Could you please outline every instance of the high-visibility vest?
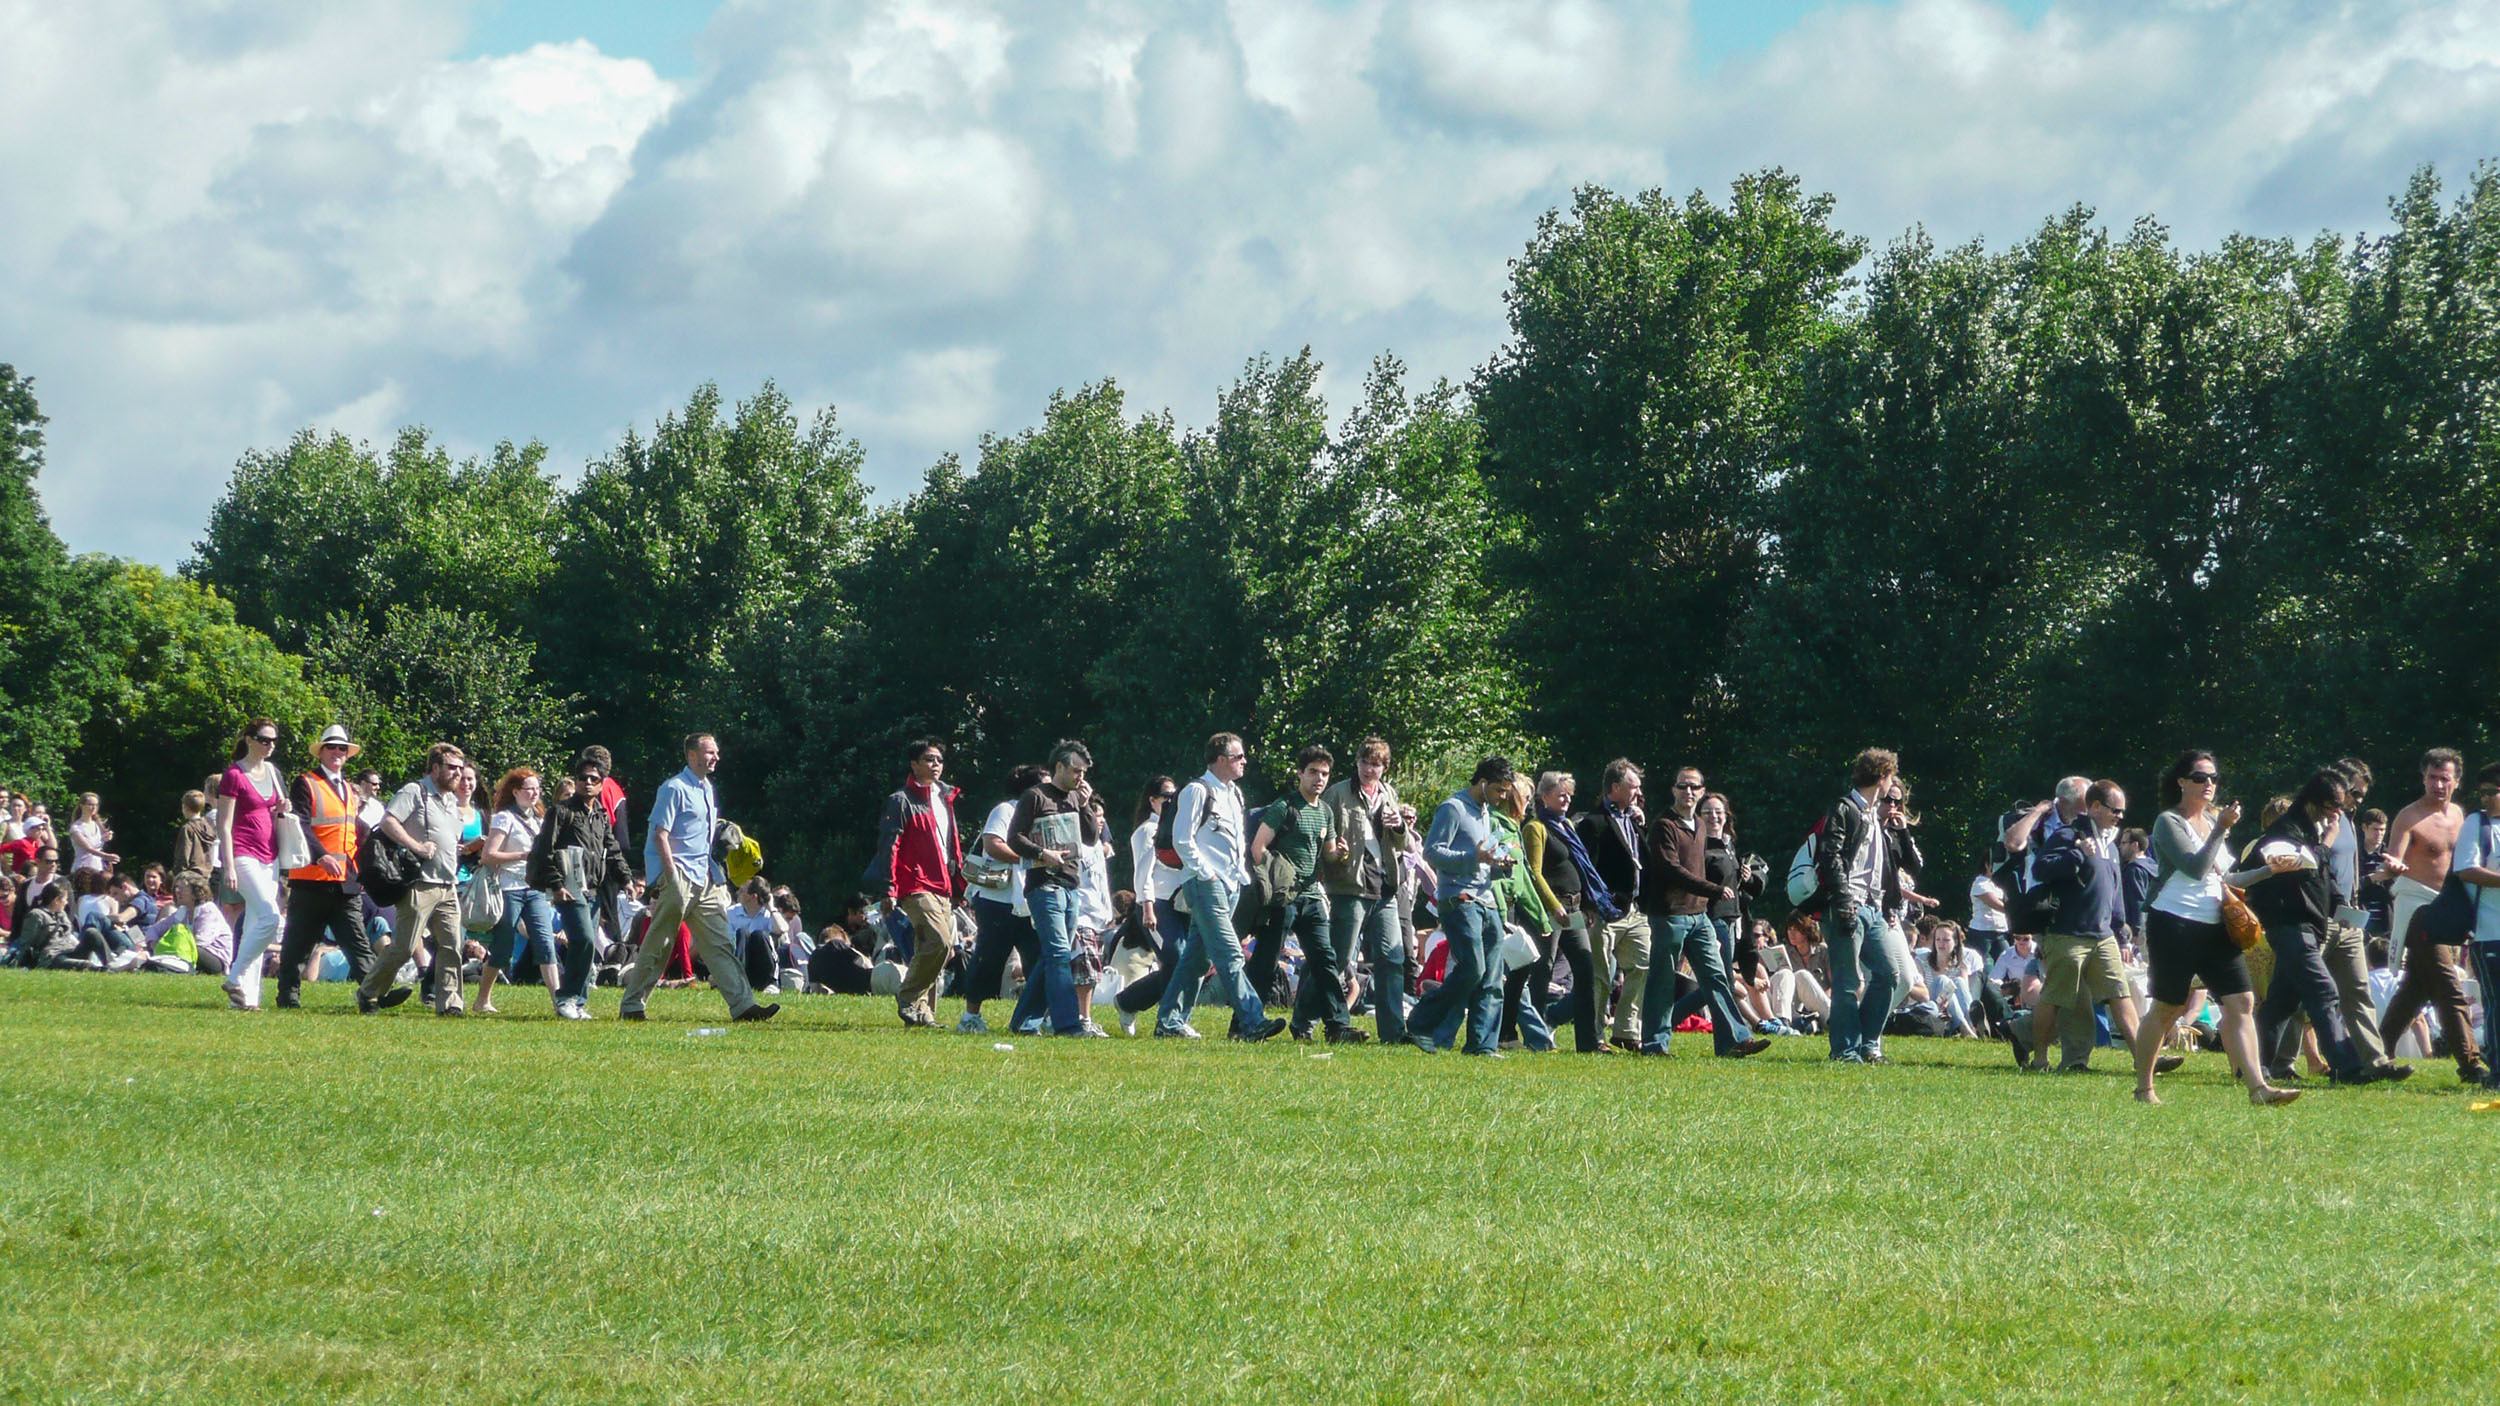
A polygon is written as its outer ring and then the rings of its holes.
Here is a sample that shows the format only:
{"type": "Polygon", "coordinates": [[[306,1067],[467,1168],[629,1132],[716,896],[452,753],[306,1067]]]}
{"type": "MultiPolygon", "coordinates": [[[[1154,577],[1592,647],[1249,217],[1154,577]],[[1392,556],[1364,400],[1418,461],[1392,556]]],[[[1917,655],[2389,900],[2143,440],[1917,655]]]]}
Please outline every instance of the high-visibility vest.
{"type": "MultiPolygon", "coordinates": [[[[356,825],[357,805],[344,778],[334,786],[323,772],[315,769],[304,776],[313,806],[311,812],[301,817],[310,836],[317,841],[324,852],[338,856],[353,875],[356,864],[356,825]]],[[[341,882],[326,872],[317,861],[289,872],[289,879],[300,882],[341,882]]]]}

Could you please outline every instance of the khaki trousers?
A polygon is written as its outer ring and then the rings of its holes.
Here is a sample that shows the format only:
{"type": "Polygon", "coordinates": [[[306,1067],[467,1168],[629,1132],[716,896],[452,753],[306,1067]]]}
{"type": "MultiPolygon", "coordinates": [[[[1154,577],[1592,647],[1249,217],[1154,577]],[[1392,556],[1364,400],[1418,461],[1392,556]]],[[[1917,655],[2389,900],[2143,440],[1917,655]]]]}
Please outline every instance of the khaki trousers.
{"type": "Polygon", "coordinates": [[[681,924],[691,929],[693,949],[705,964],[711,982],[725,1000],[734,1018],[757,1004],[742,961],[728,934],[729,890],[725,884],[697,881],[673,867],[653,895],[649,926],[634,961],[622,984],[621,1011],[642,1011],[673,949],[676,931],[681,924]]]}
{"type": "Polygon", "coordinates": [[[395,910],[393,931],[378,951],[359,989],[361,996],[376,1000],[389,989],[398,972],[422,940],[430,943],[432,952],[429,999],[436,1009],[463,1009],[461,938],[462,934],[457,887],[453,885],[415,884],[395,910]]]}
{"type": "Polygon", "coordinates": [[[913,958],[897,996],[898,1012],[908,1019],[917,1015],[934,1021],[936,988],[952,952],[955,934],[955,906],[948,896],[921,892],[898,900],[902,911],[911,923],[914,936],[913,958]]]}
{"type": "MultiPolygon", "coordinates": [[[[1611,1014],[1612,1044],[1636,1050],[1641,1042],[1641,1001],[1651,955],[1652,940],[1649,916],[1635,910],[1598,928],[1594,964],[1602,983],[1610,964],[1623,980],[1611,1014]]],[[[1602,989],[1591,993],[1591,1011],[1598,1011],[1605,993],[1602,989]]]]}

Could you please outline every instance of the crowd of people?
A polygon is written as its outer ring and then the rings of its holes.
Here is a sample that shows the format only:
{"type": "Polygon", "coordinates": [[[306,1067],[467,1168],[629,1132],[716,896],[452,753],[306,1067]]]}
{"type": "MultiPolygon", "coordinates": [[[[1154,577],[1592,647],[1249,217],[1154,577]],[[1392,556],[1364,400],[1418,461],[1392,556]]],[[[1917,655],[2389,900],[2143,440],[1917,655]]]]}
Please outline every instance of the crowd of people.
{"type": "Polygon", "coordinates": [[[2465,1081],[2490,1084],[2500,926],[2500,764],[2475,774],[2471,809],[2457,803],[2467,765],[2447,748],[2421,758],[2421,794],[2392,817],[2365,807],[2370,769],[2346,759],[2264,805],[2249,835],[2209,752],[2187,751],[2162,774],[2150,826],[2130,826],[2124,788],[2077,775],[2002,817],[1960,923],[1923,889],[1920,822],[1894,754],[1869,748],[1787,865],[1783,924],[1768,920],[1775,866],[1738,844],[1735,804],[1694,767],[1678,768],[1653,808],[1640,765],[1610,761],[1584,807],[1577,777],[1490,757],[1427,814],[1398,793],[1385,740],[1358,743],[1349,772],[1316,744],[1294,754],[1292,787],[1261,808],[1245,804],[1246,744],[1229,731],[1209,738],[1196,777],[1154,776],[1137,796],[1123,854],[1083,743],[1059,742],[966,829],[940,741],[911,743],[854,901],[813,931],[795,894],[761,876],[761,847],[719,814],[716,738],[686,737],[683,768],[652,791],[635,864],[626,794],[605,748],[585,747],[560,778],[514,767],[488,785],[460,747],[436,743],[421,775],[388,793],[343,727],[331,726],[291,780],[278,765],[279,728],[262,719],[243,728],[228,766],[182,799],[170,864],[124,865],[98,795],[78,796],[66,825],[25,794],[0,791],[0,937],[14,965],[217,975],[233,1010],[299,1006],[304,981],[349,980],[368,1015],[422,997],[440,1017],[492,1011],[497,982],[539,983],[561,1019],[590,1020],[593,986],[620,987],[617,1016],[638,1021],[655,987],[709,981],[741,1023],[773,1019],[785,990],[887,995],[904,1027],[937,1028],[941,1000],[960,1001],[957,1031],[989,1032],[985,1004],[1011,1001],[1008,1031],[1085,1038],[1124,1034],[1195,1040],[1202,998],[1229,1008],[1228,1038],[1382,1042],[1483,1055],[1558,1049],[1566,1024],[1580,1054],[1666,1055],[1680,1032],[1738,1060],[1787,1035],[1821,1036],[1834,1062],[1882,1065],[1886,1034],[2003,1040],[2023,1071],[2083,1071],[2102,1043],[2124,1049],[2138,1099],[2158,1104],[2157,1079],[2199,1048],[2221,1052],[2255,1104],[2292,1102],[2305,1075],[2356,1085],[2408,1077],[2396,1055],[2446,1053],[2465,1081]]]}

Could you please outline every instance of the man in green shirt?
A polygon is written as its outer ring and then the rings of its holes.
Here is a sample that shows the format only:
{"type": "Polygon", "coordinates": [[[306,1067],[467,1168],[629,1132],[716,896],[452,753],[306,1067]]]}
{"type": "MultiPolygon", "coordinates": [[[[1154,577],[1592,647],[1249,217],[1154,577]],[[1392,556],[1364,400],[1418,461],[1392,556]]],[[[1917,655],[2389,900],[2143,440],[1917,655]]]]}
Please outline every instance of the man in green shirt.
{"type": "Polygon", "coordinates": [[[1322,878],[1322,862],[1345,860],[1348,848],[1338,831],[1333,810],[1321,800],[1333,769],[1333,755],[1315,744],[1296,754],[1296,790],[1278,799],[1263,811],[1248,850],[1252,864],[1264,862],[1271,848],[1290,867],[1292,879],[1284,897],[1278,940],[1291,933],[1298,939],[1304,958],[1291,1029],[1296,1040],[1310,1041],[1315,1022],[1324,1027],[1329,1043],[1363,1043],[1369,1036],[1348,1024],[1344,965],[1332,935],[1329,905],[1322,878]]]}

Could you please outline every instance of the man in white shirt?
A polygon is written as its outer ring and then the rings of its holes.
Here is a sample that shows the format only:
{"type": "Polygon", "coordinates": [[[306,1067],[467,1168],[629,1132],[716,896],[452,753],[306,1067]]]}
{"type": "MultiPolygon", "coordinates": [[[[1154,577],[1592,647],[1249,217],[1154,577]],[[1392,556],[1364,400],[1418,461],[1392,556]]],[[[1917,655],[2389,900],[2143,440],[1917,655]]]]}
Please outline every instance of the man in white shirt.
{"type": "Polygon", "coordinates": [[[1208,739],[1205,774],[1183,787],[1175,803],[1174,848],[1186,877],[1181,894],[1190,918],[1178,965],[1160,1003],[1156,1035],[1165,1038],[1197,1038],[1190,1019],[1201,979],[1211,966],[1235,1010],[1232,1038],[1253,1041],[1267,1040],[1287,1027],[1287,1020],[1266,1018],[1261,1000],[1245,975],[1242,948],[1233,927],[1233,912],[1248,878],[1243,808],[1238,782],[1246,769],[1246,746],[1237,735],[1224,731],[1208,739]]]}

